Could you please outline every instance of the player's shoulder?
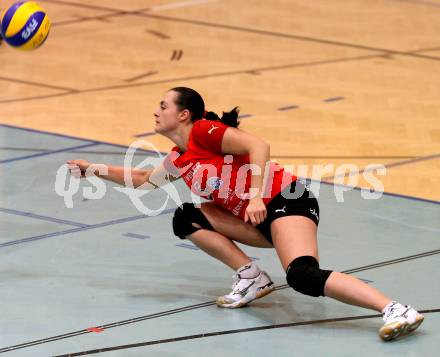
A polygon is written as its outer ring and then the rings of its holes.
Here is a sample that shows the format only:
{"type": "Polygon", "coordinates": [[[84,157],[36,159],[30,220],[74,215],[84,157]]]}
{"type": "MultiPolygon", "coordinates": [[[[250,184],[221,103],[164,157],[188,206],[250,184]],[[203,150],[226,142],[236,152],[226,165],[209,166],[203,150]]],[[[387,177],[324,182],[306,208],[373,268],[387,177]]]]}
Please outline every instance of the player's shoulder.
{"type": "Polygon", "coordinates": [[[224,129],[220,131],[222,131],[228,127],[227,125],[219,121],[210,120],[204,119],[202,119],[195,122],[193,128],[196,132],[206,132],[210,133],[215,130],[218,129],[224,129]]]}

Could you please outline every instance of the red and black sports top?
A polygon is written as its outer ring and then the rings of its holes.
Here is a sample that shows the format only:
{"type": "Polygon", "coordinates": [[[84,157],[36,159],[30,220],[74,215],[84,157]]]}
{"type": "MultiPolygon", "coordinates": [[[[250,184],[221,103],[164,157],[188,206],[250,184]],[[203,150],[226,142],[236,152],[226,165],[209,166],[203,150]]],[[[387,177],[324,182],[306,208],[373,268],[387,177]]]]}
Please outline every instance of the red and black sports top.
{"type": "MultiPolygon", "coordinates": [[[[186,151],[182,152],[176,145],[165,159],[164,166],[172,175],[177,177],[181,176],[192,192],[202,197],[212,200],[237,216],[244,218],[244,213],[249,201],[248,197],[251,181],[251,175],[249,155],[233,155],[223,153],[221,149],[223,134],[230,127],[220,122],[202,119],[195,122],[191,131],[186,151]]],[[[263,202],[267,205],[274,196],[296,179],[290,172],[285,171],[283,167],[274,162],[270,162],[269,176],[267,181],[263,202]]]]}

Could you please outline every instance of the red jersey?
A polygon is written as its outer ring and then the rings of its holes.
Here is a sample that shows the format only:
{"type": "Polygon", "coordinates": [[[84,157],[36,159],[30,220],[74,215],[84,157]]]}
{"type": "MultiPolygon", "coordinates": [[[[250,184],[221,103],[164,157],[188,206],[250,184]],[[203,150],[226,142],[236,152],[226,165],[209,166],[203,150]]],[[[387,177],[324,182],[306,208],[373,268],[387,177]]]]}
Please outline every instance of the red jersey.
{"type": "MultiPolygon", "coordinates": [[[[202,119],[195,122],[191,131],[186,151],[182,153],[176,145],[165,159],[164,166],[173,176],[181,176],[192,192],[202,197],[212,200],[237,216],[244,218],[245,210],[249,201],[249,191],[251,184],[251,169],[248,155],[236,155],[226,154],[221,151],[222,139],[225,131],[230,127],[220,122],[202,119]]],[[[276,163],[270,162],[263,201],[266,205],[284,188],[297,178],[286,171],[276,163]]]]}

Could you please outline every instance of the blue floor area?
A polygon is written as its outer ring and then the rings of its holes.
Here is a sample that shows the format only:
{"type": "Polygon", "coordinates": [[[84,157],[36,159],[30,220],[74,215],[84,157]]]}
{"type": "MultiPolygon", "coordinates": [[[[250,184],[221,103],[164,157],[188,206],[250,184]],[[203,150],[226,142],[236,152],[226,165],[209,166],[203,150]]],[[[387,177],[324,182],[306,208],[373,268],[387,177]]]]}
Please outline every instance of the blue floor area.
{"type": "MultiPolygon", "coordinates": [[[[243,248],[269,273],[279,288],[276,292],[240,310],[223,310],[214,305],[215,298],[229,291],[233,272],[187,242],[176,239],[172,233],[171,218],[177,203],[169,199],[162,214],[152,217],[141,214],[126,194],[115,189],[116,184],[105,182],[106,193],[102,199],[85,199],[82,189],[95,187],[84,179],[72,199],[72,208],[67,208],[63,198],[55,192],[56,172],[66,160],[76,158],[116,165],[123,165],[125,148],[105,143],[0,125],[0,138],[4,140],[0,154],[0,227],[0,264],[3,323],[0,328],[0,351],[15,356],[50,356],[106,348],[101,354],[109,356],[226,356],[308,355],[313,356],[349,356],[430,355],[440,347],[435,326],[439,325],[440,277],[440,204],[387,195],[378,200],[363,200],[359,190],[346,191],[343,204],[336,202],[333,185],[321,185],[319,195],[321,218],[319,233],[320,255],[323,268],[338,270],[355,275],[392,297],[426,312],[426,321],[414,335],[394,343],[381,343],[376,334],[382,320],[374,312],[323,298],[315,299],[301,295],[285,287],[284,274],[273,249],[243,248]]],[[[155,210],[164,204],[167,196],[161,189],[142,196],[142,203],[155,210]]],[[[185,201],[190,197],[182,182],[176,182],[176,188],[185,201]]],[[[149,155],[156,161],[155,155],[146,152],[135,157],[134,163],[138,164],[149,155]]]]}

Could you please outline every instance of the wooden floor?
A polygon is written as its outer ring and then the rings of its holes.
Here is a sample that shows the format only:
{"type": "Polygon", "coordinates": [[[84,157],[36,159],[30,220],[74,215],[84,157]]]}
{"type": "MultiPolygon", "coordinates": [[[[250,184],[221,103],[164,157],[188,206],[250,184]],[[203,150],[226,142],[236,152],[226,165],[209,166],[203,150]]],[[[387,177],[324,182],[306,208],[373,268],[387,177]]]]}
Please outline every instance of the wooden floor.
{"type": "MultiPolygon", "coordinates": [[[[8,124],[114,143],[128,145],[140,134],[164,152],[172,146],[170,142],[151,133],[153,129],[152,114],[165,91],[174,86],[189,86],[202,93],[209,109],[219,112],[240,105],[243,129],[261,136],[271,144],[272,157],[305,175],[312,176],[312,164],[332,165],[323,176],[328,181],[369,187],[370,183],[356,174],[344,176],[354,165],[363,172],[369,164],[387,165],[386,176],[379,176],[385,191],[432,200],[440,201],[440,20],[440,1],[381,0],[363,1],[237,1],[227,0],[163,1],[117,0],[85,1],[38,1],[47,11],[53,24],[48,40],[40,49],[26,54],[3,45],[0,49],[0,123],[8,124]]],[[[0,8],[6,8],[11,2],[0,0],[0,8]]]]}

